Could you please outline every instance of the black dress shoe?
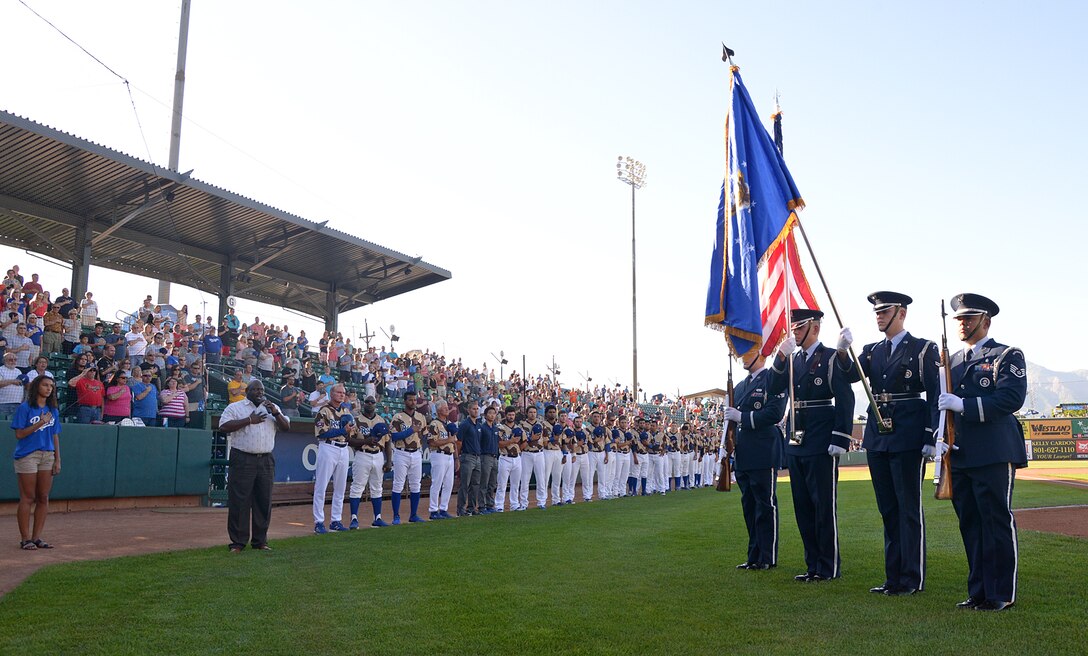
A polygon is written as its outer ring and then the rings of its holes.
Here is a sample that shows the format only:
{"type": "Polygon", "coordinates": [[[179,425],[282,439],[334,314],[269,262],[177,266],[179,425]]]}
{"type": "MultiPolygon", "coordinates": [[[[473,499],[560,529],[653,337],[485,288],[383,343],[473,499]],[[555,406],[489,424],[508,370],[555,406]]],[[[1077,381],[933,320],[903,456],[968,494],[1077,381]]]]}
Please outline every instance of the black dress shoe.
{"type": "Polygon", "coordinates": [[[892,586],[886,583],[879,586],[868,589],[870,593],[881,594],[886,594],[888,590],[892,589],[892,586]]]}
{"type": "Polygon", "coordinates": [[[800,582],[808,582],[815,575],[807,573],[803,573],[795,576],[793,580],[800,582]]]}
{"type": "Polygon", "coordinates": [[[766,570],[770,569],[771,565],[764,563],[751,563],[748,567],[749,570],[766,570]]]}
{"type": "Polygon", "coordinates": [[[752,563],[745,562],[740,564],[735,567],[735,569],[740,570],[745,570],[751,568],[752,564],[752,563]]]}
{"type": "Polygon", "coordinates": [[[983,611],[1002,611],[1010,608],[1014,605],[1012,602],[996,601],[991,601],[987,600],[980,603],[974,607],[974,610],[983,611]]]}
{"type": "Polygon", "coordinates": [[[885,590],[883,594],[887,596],[907,596],[915,594],[917,590],[913,588],[895,587],[897,588],[889,588],[885,590]]]}
{"type": "Polygon", "coordinates": [[[981,604],[984,603],[984,600],[972,597],[970,597],[963,601],[956,604],[956,608],[963,609],[974,609],[981,604]]]}
{"type": "Polygon", "coordinates": [[[832,579],[825,577],[818,574],[813,574],[808,577],[807,582],[811,583],[815,583],[824,582],[832,579]]]}

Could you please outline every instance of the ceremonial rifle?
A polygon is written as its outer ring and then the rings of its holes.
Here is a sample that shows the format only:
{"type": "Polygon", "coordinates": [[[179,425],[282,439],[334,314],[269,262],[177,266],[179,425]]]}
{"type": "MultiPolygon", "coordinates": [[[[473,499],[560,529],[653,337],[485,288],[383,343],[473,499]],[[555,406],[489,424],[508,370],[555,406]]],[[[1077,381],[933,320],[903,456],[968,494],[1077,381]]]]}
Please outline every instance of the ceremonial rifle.
{"type": "MultiPolygon", "coordinates": [[[[944,413],[944,435],[937,438],[945,442],[948,448],[939,461],[939,480],[935,492],[935,499],[952,500],[951,463],[951,457],[955,439],[954,412],[947,409],[944,413]]],[[[947,343],[946,311],[942,300],[941,310],[943,333],[942,332],[941,367],[944,372],[944,392],[951,393],[952,387],[949,353],[947,343]]]]}
{"type": "MultiPolygon", "coordinates": [[[[735,423],[727,419],[722,441],[724,448],[721,461],[720,472],[716,490],[726,492],[731,491],[731,481],[732,473],[730,463],[730,454],[735,450],[735,433],[736,427],[735,423]]],[[[734,390],[732,374],[732,359],[730,363],[727,381],[727,395],[728,407],[735,407],[734,390]]]]}

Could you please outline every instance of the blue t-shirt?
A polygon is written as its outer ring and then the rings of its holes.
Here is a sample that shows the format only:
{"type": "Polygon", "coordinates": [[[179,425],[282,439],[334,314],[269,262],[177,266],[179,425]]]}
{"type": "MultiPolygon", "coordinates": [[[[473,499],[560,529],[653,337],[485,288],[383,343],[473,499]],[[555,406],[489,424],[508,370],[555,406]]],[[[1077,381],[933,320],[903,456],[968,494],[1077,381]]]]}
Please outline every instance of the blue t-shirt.
{"type": "Polygon", "coordinates": [[[203,337],[203,343],[204,351],[208,353],[217,354],[221,352],[223,344],[220,338],[214,335],[207,335],[203,337]]]}
{"type": "Polygon", "coordinates": [[[130,387],[132,394],[132,416],[144,419],[150,418],[153,419],[157,417],[158,403],[158,391],[155,385],[151,383],[145,384],[141,381],[133,383],[130,387]],[[153,389],[141,400],[136,397],[149,387],[153,389]]]}
{"type": "Polygon", "coordinates": [[[54,436],[60,434],[61,424],[58,410],[53,408],[32,406],[27,402],[23,402],[16,411],[11,423],[11,429],[22,429],[36,424],[40,427],[25,438],[16,441],[16,447],[14,453],[14,459],[20,459],[36,451],[54,451],[54,436]]]}

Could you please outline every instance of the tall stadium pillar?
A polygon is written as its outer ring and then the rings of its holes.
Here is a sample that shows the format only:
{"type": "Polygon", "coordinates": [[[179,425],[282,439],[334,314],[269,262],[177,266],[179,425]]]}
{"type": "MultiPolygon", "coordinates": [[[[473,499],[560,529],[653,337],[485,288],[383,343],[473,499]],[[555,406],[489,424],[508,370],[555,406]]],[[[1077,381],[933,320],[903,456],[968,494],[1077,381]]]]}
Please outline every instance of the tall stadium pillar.
{"type": "Polygon", "coordinates": [[[78,306],[88,289],[89,283],[89,268],[92,256],[92,243],[93,233],[91,220],[87,219],[81,227],[75,228],[75,235],[72,266],[71,295],[78,306]]]}

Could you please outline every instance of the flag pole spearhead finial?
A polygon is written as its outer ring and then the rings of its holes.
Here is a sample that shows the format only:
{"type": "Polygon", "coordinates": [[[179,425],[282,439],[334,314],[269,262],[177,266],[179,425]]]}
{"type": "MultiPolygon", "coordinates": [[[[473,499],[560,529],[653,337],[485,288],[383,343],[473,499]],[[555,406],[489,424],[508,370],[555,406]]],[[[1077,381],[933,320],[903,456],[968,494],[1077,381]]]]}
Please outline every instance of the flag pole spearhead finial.
{"type": "Polygon", "coordinates": [[[722,45],[723,50],[722,57],[722,61],[732,65],[732,57],[736,52],[729,48],[723,42],[722,45]]]}

